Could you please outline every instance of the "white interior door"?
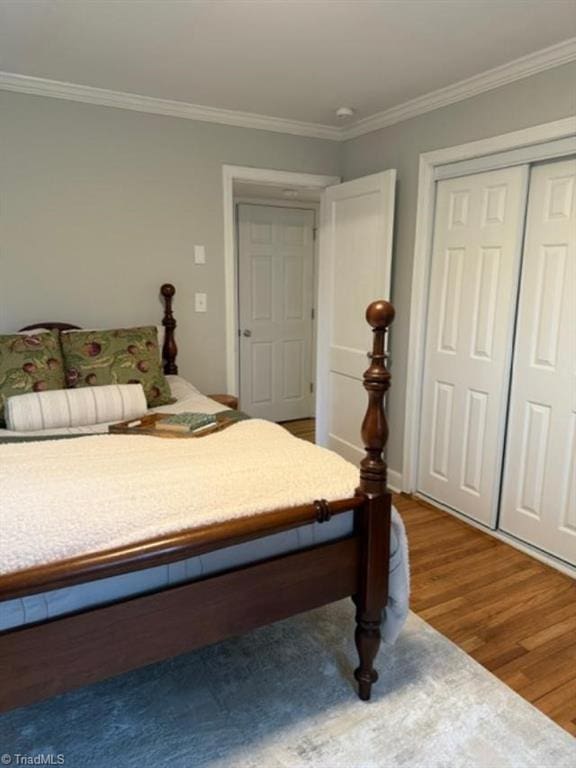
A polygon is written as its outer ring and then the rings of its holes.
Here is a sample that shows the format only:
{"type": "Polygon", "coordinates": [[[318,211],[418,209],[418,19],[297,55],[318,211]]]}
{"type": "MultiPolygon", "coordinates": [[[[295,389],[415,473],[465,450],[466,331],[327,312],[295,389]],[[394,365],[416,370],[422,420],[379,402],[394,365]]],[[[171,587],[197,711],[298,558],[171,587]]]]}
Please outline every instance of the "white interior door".
{"type": "Polygon", "coordinates": [[[364,317],[367,305],[374,299],[389,299],[390,285],[396,170],[391,170],[326,188],[322,198],[320,245],[317,364],[316,433],[317,441],[356,463],[364,456],[359,430],[366,408],[366,395],[362,386],[362,376],[368,365],[367,352],[371,345],[371,334],[364,317]]]}
{"type": "Polygon", "coordinates": [[[239,263],[240,407],[252,416],[277,421],[305,418],[313,416],[312,372],[312,357],[314,266],[314,210],[243,204],[238,207],[239,243],[239,263]]]}
{"type": "Polygon", "coordinates": [[[487,525],[495,525],[501,472],[501,465],[519,265],[525,212],[528,166],[524,166],[437,182],[437,189],[425,357],[418,479],[418,491],[487,525]]]}
{"type": "Polygon", "coordinates": [[[500,520],[500,527],[516,536],[576,565],[576,160],[545,164],[533,169],[531,178],[511,395],[505,469],[500,520]]]}

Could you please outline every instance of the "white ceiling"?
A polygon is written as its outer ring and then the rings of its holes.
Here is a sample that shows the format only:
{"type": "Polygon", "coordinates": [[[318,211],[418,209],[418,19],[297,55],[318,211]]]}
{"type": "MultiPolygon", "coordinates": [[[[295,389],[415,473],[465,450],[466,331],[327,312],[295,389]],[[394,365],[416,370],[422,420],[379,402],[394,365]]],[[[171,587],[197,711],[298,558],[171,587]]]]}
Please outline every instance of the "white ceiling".
{"type": "Polygon", "coordinates": [[[224,109],[235,110],[324,125],[339,125],[333,111],[343,104],[356,109],[356,121],[576,36],[576,0],[0,0],[0,69],[9,72],[224,109]]]}

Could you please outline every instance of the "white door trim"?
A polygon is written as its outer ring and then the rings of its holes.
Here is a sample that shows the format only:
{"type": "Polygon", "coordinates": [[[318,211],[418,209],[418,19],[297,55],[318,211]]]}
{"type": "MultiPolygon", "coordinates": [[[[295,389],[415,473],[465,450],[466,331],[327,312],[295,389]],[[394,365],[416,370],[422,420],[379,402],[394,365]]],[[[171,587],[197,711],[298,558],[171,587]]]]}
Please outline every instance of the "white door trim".
{"type": "Polygon", "coordinates": [[[239,361],[237,337],[238,308],[236,262],[236,242],[233,187],[234,181],[256,182],[289,187],[308,187],[322,189],[328,186],[340,183],[340,177],[334,176],[284,171],[279,170],[228,165],[223,165],[223,195],[225,295],[226,371],[227,393],[237,395],[239,390],[239,361]]]}
{"type": "MultiPolygon", "coordinates": [[[[468,160],[523,147],[537,146],[543,143],[576,135],[576,116],[497,136],[482,140],[420,154],[415,241],[410,308],[410,325],[408,355],[402,478],[402,491],[412,493],[416,490],[418,443],[420,424],[425,327],[427,312],[430,262],[435,194],[435,171],[440,166],[459,161],[468,160]]],[[[542,160],[540,151],[537,159],[542,160]]]]}

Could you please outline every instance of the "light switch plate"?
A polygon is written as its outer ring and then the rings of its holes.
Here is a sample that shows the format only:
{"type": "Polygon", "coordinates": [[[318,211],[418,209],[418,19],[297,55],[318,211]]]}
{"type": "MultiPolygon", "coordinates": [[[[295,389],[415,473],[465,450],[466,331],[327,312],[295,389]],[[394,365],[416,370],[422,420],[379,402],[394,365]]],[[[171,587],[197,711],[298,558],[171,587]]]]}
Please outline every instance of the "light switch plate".
{"type": "Polygon", "coordinates": [[[194,260],[195,264],[206,264],[206,254],[204,245],[194,245],[194,260]]]}
{"type": "Polygon", "coordinates": [[[195,312],[207,312],[207,293],[195,293],[195,312]]]}

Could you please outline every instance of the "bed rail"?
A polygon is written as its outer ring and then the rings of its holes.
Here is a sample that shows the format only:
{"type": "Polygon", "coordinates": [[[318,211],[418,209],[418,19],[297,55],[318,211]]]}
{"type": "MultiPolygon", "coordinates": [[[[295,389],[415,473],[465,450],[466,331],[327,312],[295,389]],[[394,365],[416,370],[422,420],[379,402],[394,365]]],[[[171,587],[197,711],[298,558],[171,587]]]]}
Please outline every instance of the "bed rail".
{"type": "Polygon", "coordinates": [[[0,576],[0,601],[6,600],[105,578],[174,562],[316,522],[324,522],[333,516],[358,509],[364,504],[364,498],[356,497],[332,502],[320,501],[298,507],[293,507],[207,525],[111,549],[89,553],[48,564],[34,567],[0,576]]]}

